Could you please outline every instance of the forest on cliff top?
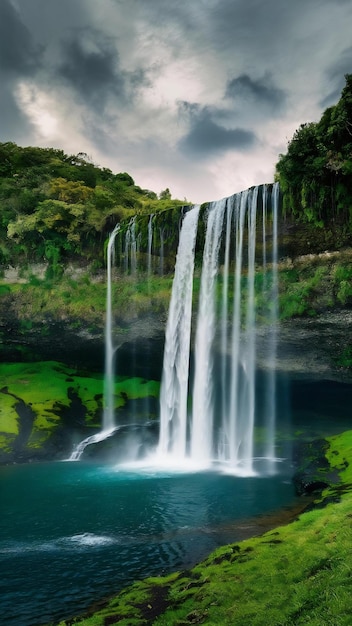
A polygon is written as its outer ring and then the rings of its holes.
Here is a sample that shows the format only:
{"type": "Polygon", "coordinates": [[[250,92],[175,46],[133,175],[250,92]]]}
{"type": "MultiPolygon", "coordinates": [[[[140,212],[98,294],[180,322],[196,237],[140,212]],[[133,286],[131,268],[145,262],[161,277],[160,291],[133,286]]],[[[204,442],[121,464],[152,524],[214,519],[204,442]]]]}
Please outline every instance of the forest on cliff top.
{"type": "Polygon", "coordinates": [[[184,204],[186,201],[173,200],[168,188],[158,193],[139,187],[127,172],[115,174],[110,170],[93,164],[87,154],[67,155],[61,150],[52,148],[20,147],[14,143],[8,142],[0,144],[0,266],[17,265],[45,261],[52,265],[72,259],[98,262],[103,260],[103,242],[117,223],[136,215],[153,213],[184,204]]]}

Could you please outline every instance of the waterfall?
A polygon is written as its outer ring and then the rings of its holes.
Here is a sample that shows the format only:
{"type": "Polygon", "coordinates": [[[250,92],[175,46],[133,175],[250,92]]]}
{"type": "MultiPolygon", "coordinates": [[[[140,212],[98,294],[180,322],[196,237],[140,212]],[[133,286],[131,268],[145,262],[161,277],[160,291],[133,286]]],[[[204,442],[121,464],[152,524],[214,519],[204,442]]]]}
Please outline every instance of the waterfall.
{"type": "Polygon", "coordinates": [[[216,309],[215,290],[219,251],[221,240],[221,236],[226,200],[210,204],[204,251],[197,325],[195,348],[195,374],[193,392],[192,426],[191,431],[191,455],[194,460],[207,463],[212,456],[213,432],[213,374],[212,347],[215,333],[216,309]]]}
{"type": "Polygon", "coordinates": [[[229,408],[223,416],[225,448],[223,452],[222,461],[229,460],[233,466],[238,462],[238,443],[241,436],[239,432],[241,428],[239,397],[240,393],[240,381],[242,350],[240,349],[241,333],[241,306],[243,297],[242,290],[242,283],[243,243],[245,218],[248,198],[248,190],[237,196],[235,219],[235,264],[234,287],[233,313],[232,330],[231,353],[231,361],[230,365],[231,369],[229,392],[229,408]]]}
{"type": "Polygon", "coordinates": [[[114,245],[116,236],[121,228],[117,223],[109,238],[107,248],[107,279],[106,302],[105,342],[105,361],[104,384],[104,406],[102,424],[102,430],[86,438],[77,445],[73,451],[69,459],[71,461],[78,461],[88,445],[97,443],[111,436],[116,429],[114,419],[114,361],[115,349],[113,344],[112,331],[112,267],[114,259],[114,245]]]}
{"type": "Polygon", "coordinates": [[[125,237],[124,262],[125,270],[126,275],[130,269],[132,275],[135,275],[137,268],[137,249],[136,226],[136,216],[133,216],[128,225],[125,237]]]}
{"type": "Polygon", "coordinates": [[[192,306],[194,256],[199,210],[199,205],[185,214],[180,234],[169,313],[166,331],[163,368],[160,396],[160,432],[158,452],[162,455],[169,454],[173,455],[179,459],[185,457],[187,441],[187,408],[192,306]]]}
{"type": "MultiPolygon", "coordinates": [[[[230,454],[229,455],[230,465],[237,468],[247,475],[253,473],[253,433],[255,414],[255,293],[254,289],[255,269],[256,217],[258,187],[249,192],[246,204],[248,204],[247,212],[248,254],[246,294],[241,287],[241,277],[238,272],[236,278],[236,305],[237,319],[233,321],[237,331],[233,333],[233,345],[232,362],[233,380],[231,410],[229,415],[230,431],[233,435],[229,443],[230,454]],[[244,328],[240,334],[241,310],[241,304],[244,304],[245,312],[244,328]]],[[[241,253],[243,240],[243,226],[245,206],[241,203],[240,223],[236,226],[241,230],[238,234],[241,241],[241,253]]],[[[238,258],[237,263],[241,264],[238,258]]]]}
{"type": "Polygon", "coordinates": [[[116,236],[120,229],[119,223],[115,227],[109,238],[107,249],[107,281],[106,304],[105,344],[105,362],[104,385],[104,401],[103,424],[103,431],[109,431],[114,428],[114,355],[115,351],[113,343],[112,332],[112,267],[114,256],[114,244],[116,236]]]}
{"type": "MultiPolygon", "coordinates": [[[[203,213],[198,205],[186,212],[182,220],[166,331],[160,397],[160,428],[157,458],[184,466],[187,460],[202,468],[215,464],[225,470],[245,477],[259,473],[274,474],[276,465],[275,448],[276,409],[276,365],[278,341],[278,235],[279,185],[250,189],[210,204],[203,213]],[[198,229],[203,237],[205,226],[198,309],[193,308],[193,286],[198,229]],[[263,433],[258,444],[255,437],[256,427],[262,427],[263,433]],[[256,271],[256,262],[262,269],[262,278],[256,271]],[[263,357],[263,364],[259,372],[259,356],[263,357]],[[191,339],[195,335],[193,350],[191,339]]],[[[86,446],[106,438],[116,430],[114,416],[114,356],[112,306],[112,272],[115,238],[120,229],[118,224],[110,235],[107,248],[107,278],[105,346],[104,408],[102,431],[82,441],[72,455],[71,460],[78,460],[86,446]]],[[[128,225],[125,243],[125,269],[136,272],[138,245],[135,218],[128,225]]],[[[147,271],[150,276],[153,233],[151,215],[148,224],[148,256],[147,271]]],[[[163,267],[164,230],[160,226],[160,271],[163,267]]]]}
{"type": "Polygon", "coordinates": [[[276,183],[271,189],[265,186],[248,190],[209,205],[208,209],[195,337],[193,387],[189,382],[192,286],[194,263],[194,248],[198,219],[194,209],[186,216],[181,231],[165,342],[164,365],[161,393],[159,452],[177,457],[181,463],[188,458],[204,467],[216,462],[234,473],[249,476],[257,473],[258,455],[263,460],[259,470],[273,474],[275,459],[276,384],[277,320],[278,314],[277,227],[279,188],[276,183]],[[257,303],[260,299],[256,287],[256,261],[263,266],[262,300],[267,303],[268,314],[266,322],[266,381],[264,395],[259,395],[257,381],[258,314],[257,303]],[[265,441],[257,447],[254,436],[256,424],[264,425],[265,441]],[[257,248],[258,223],[263,224],[261,259],[257,248]],[[267,241],[272,238],[271,260],[269,259],[267,241]],[[258,216],[258,205],[262,202],[262,220],[258,216]],[[233,299],[229,302],[229,293],[233,284],[233,299]]]}
{"type": "Polygon", "coordinates": [[[89,436],[83,440],[76,446],[68,460],[71,461],[79,461],[84,451],[87,446],[104,440],[111,436],[118,428],[113,428],[106,431],[104,430],[89,436]]]}
{"type": "Polygon", "coordinates": [[[237,194],[229,199],[226,206],[226,227],[225,250],[225,254],[223,270],[222,298],[221,313],[221,351],[222,355],[221,364],[221,410],[222,418],[219,436],[218,451],[219,458],[223,457],[226,444],[225,435],[226,426],[225,425],[225,420],[229,407],[227,395],[228,381],[228,370],[227,347],[229,339],[228,324],[228,295],[229,273],[231,233],[231,225],[234,207],[238,198],[237,194]]]}
{"type": "Polygon", "coordinates": [[[266,446],[265,454],[267,461],[269,474],[274,472],[274,466],[275,452],[274,448],[276,415],[276,405],[275,401],[276,391],[276,365],[278,334],[278,241],[277,230],[279,195],[279,183],[274,183],[271,200],[272,208],[272,252],[271,291],[269,299],[270,304],[269,317],[270,329],[267,362],[268,366],[267,395],[265,406],[266,410],[265,422],[266,446]]]}
{"type": "Polygon", "coordinates": [[[149,218],[148,225],[148,237],[147,258],[147,269],[148,279],[150,278],[152,270],[152,255],[153,233],[153,222],[154,214],[151,214],[149,218]]]}
{"type": "Polygon", "coordinates": [[[163,276],[164,272],[164,228],[160,228],[159,230],[160,236],[160,243],[159,272],[160,276],[163,276]]]}

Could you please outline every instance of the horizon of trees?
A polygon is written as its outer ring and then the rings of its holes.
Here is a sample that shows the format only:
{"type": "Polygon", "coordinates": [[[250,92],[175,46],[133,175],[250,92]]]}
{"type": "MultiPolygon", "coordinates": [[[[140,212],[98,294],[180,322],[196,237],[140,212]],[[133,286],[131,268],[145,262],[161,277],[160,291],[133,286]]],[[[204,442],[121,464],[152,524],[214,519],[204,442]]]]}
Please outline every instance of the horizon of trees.
{"type": "Polygon", "coordinates": [[[29,262],[46,261],[53,265],[71,258],[82,258],[89,261],[103,260],[105,239],[117,223],[136,215],[150,214],[187,203],[173,198],[168,187],[158,195],[154,192],[137,186],[132,177],[126,172],[115,174],[109,169],[97,167],[86,154],[66,155],[63,150],[51,148],[21,147],[11,142],[0,143],[0,265],[5,266],[9,263],[23,265],[29,262]]]}

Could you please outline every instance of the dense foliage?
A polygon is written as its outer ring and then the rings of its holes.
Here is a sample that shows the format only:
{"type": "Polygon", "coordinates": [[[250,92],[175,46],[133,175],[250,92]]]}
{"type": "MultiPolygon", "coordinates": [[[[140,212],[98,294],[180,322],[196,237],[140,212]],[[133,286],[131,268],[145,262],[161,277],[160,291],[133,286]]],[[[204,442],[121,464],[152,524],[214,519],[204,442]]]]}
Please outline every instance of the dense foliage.
{"type": "Polygon", "coordinates": [[[302,124],[289,143],[287,153],[281,156],[277,165],[277,175],[284,198],[284,209],[296,219],[314,224],[321,227],[328,222],[334,221],[351,226],[352,222],[352,74],[345,75],[346,83],[338,103],[326,109],[319,122],[302,124]]]}
{"type": "Polygon", "coordinates": [[[58,270],[60,261],[72,258],[90,260],[100,259],[103,254],[103,242],[116,223],[133,215],[156,212],[168,207],[183,205],[182,201],[172,200],[168,188],[159,194],[139,188],[128,173],[113,174],[111,170],[94,165],[86,154],[80,153],[75,156],[68,156],[61,150],[51,148],[23,147],[10,142],[0,144],[0,265],[5,266],[10,262],[23,265],[27,262],[47,261],[54,272],[58,270]]]}

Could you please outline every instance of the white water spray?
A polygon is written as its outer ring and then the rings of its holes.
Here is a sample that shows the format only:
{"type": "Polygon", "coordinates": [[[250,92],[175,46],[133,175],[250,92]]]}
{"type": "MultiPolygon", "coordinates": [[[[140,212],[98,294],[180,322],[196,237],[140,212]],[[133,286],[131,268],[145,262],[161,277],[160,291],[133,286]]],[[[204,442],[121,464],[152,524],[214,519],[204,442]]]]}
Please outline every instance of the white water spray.
{"type": "Polygon", "coordinates": [[[221,313],[221,351],[222,355],[221,366],[221,405],[222,419],[218,445],[218,454],[220,458],[223,456],[224,448],[226,444],[224,436],[225,427],[224,418],[229,409],[229,405],[227,396],[228,380],[228,367],[227,348],[229,339],[228,316],[228,296],[229,274],[230,251],[231,235],[231,227],[233,211],[237,196],[233,196],[227,201],[226,208],[226,226],[225,249],[225,255],[223,269],[222,298],[221,313]]]}
{"type": "Polygon", "coordinates": [[[255,352],[256,331],[255,324],[255,291],[254,287],[255,273],[256,216],[258,192],[258,188],[255,188],[250,194],[248,209],[248,258],[247,281],[247,303],[245,321],[244,346],[244,353],[242,357],[242,371],[243,373],[239,398],[239,413],[236,417],[240,424],[239,435],[236,444],[236,456],[233,460],[235,464],[242,468],[245,474],[249,475],[253,473],[253,435],[255,415],[255,375],[256,371],[255,352]]]}
{"type": "Polygon", "coordinates": [[[191,438],[191,457],[201,463],[207,463],[213,458],[213,413],[214,409],[213,394],[213,371],[212,350],[215,333],[216,312],[215,307],[215,291],[219,252],[226,200],[210,204],[204,252],[198,315],[195,348],[195,374],[193,390],[193,400],[191,438]]]}
{"type": "Polygon", "coordinates": [[[112,327],[112,266],[114,258],[114,244],[116,236],[120,229],[120,225],[117,224],[110,236],[107,248],[107,283],[106,306],[105,344],[105,364],[104,387],[104,401],[103,424],[103,432],[109,432],[115,427],[114,418],[114,363],[115,349],[113,344],[112,327]]]}
{"type": "Polygon", "coordinates": [[[79,461],[86,447],[92,444],[98,443],[106,439],[112,435],[118,428],[113,428],[109,430],[104,430],[89,436],[83,440],[76,446],[68,460],[71,461],[79,461]]]}
{"type": "MultiPolygon", "coordinates": [[[[261,261],[264,274],[263,282],[266,290],[261,299],[269,299],[270,307],[269,324],[269,338],[266,361],[269,372],[264,397],[257,397],[257,300],[255,286],[257,219],[259,188],[248,190],[209,206],[205,241],[194,353],[194,379],[191,397],[192,410],[186,411],[189,388],[189,327],[185,347],[173,332],[175,321],[175,310],[170,306],[164,361],[168,363],[170,375],[163,377],[159,449],[165,454],[177,455],[180,463],[189,461],[203,467],[215,462],[234,474],[249,476],[256,474],[258,451],[254,442],[254,431],[257,419],[265,404],[265,442],[259,451],[265,462],[264,472],[273,474],[275,462],[276,380],[277,322],[278,311],[277,244],[278,184],[271,191],[264,186],[261,196],[263,205],[263,255],[261,261]],[[230,266],[232,257],[234,263],[232,317],[232,325],[229,321],[230,266]],[[223,256],[220,310],[217,315],[218,292],[217,281],[220,268],[220,251],[223,256]],[[267,233],[267,216],[270,199],[272,209],[271,213],[272,233],[267,233]],[[267,259],[267,236],[273,240],[271,264],[267,259]],[[183,364],[182,369],[184,376],[176,375],[175,362],[183,364]],[[220,335],[220,358],[216,354],[216,334],[220,335]],[[179,427],[182,406],[182,428],[179,427]]],[[[175,271],[175,280],[186,261],[181,254],[181,240],[175,271]]],[[[194,256],[190,255],[187,260],[187,274],[193,275],[194,256]]]]}
{"type": "Polygon", "coordinates": [[[278,235],[277,230],[279,198],[279,184],[275,183],[273,187],[271,200],[272,218],[272,258],[270,303],[269,320],[269,337],[268,356],[267,360],[268,370],[265,429],[266,437],[266,443],[265,456],[267,460],[268,470],[269,473],[274,473],[275,469],[275,438],[276,416],[276,368],[278,337],[278,235]]]}
{"type": "Polygon", "coordinates": [[[136,216],[133,216],[128,225],[125,237],[124,261],[125,269],[125,273],[127,274],[130,267],[131,274],[134,275],[136,274],[137,266],[137,249],[136,226],[136,216]]]}
{"type": "Polygon", "coordinates": [[[187,212],[184,218],[181,230],[176,263],[165,341],[163,370],[160,394],[160,433],[158,451],[159,455],[171,454],[180,459],[186,457],[187,429],[187,408],[192,306],[194,256],[199,210],[198,206],[187,212]]]}
{"type": "Polygon", "coordinates": [[[147,259],[147,268],[148,278],[149,280],[151,275],[152,269],[152,257],[153,235],[153,222],[154,214],[151,214],[149,218],[148,225],[148,238],[147,259]]]}
{"type": "Polygon", "coordinates": [[[105,360],[104,391],[103,400],[104,406],[102,424],[102,429],[99,433],[89,436],[78,444],[73,451],[69,459],[71,461],[76,461],[80,459],[86,447],[91,444],[97,443],[111,436],[116,430],[114,419],[114,357],[115,349],[113,344],[112,331],[112,267],[114,259],[114,245],[116,236],[121,228],[117,223],[109,238],[107,249],[107,280],[106,303],[105,342],[105,360]]]}
{"type": "Polygon", "coordinates": [[[164,228],[161,227],[159,228],[160,242],[159,265],[159,272],[160,276],[163,276],[164,272],[164,228]]]}
{"type": "Polygon", "coordinates": [[[224,432],[226,444],[221,460],[227,462],[234,467],[238,465],[239,457],[239,443],[243,436],[241,432],[242,428],[240,416],[240,404],[241,382],[240,380],[242,367],[241,330],[241,314],[243,294],[242,285],[243,245],[245,219],[248,199],[248,190],[238,195],[236,204],[235,219],[235,264],[234,287],[233,315],[232,326],[231,361],[231,372],[229,394],[229,409],[223,416],[224,432]]]}

